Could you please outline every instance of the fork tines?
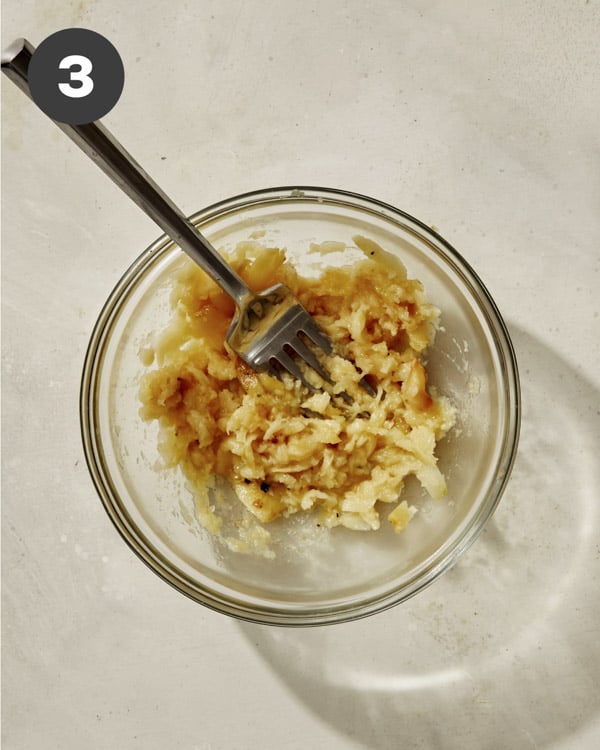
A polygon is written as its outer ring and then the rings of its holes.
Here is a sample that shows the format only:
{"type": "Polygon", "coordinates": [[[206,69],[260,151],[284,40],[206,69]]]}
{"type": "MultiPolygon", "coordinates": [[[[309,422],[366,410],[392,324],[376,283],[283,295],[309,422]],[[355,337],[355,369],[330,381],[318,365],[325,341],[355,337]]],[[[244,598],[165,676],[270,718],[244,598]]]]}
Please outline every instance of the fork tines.
{"type": "Polygon", "coordinates": [[[316,372],[329,384],[333,384],[330,374],[312,350],[301,337],[302,334],[326,354],[333,354],[333,347],[330,340],[304,308],[298,303],[289,319],[287,330],[291,335],[287,336],[282,346],[273,358],[278,365],[304,384],[310,391],[318,390],[306,378],[299,363],[296,358],[302,361],[316,372]]]}

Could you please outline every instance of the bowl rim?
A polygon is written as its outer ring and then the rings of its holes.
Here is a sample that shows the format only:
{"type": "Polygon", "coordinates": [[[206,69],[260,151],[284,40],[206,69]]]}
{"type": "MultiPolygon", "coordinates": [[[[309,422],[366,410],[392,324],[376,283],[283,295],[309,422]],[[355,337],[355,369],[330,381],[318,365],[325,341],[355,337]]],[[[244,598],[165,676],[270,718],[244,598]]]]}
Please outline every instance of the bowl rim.
{"type": "Polygon", "coordinates": [[[272,606],[250,606],[245,602],[207,590],[191,581],[182,571],[175,573],[172,566],[145,538],[120,502],[109,475],[99,461],[98,443],[100,439],[94,414],[94,396],[112,326],[144,268],[177,245],[164,233],[142,251],[120,277],[102,307],[93,328],[84,358],[79,395],[80,428],[85,458],[92,482],[107,514],[126,544],[154,573],[181,593],[211,609],[238,619],[263,624],[290,626],[305,626],[338,623],[362,618],[387,609],[416,595],[451,567],[475,540],[497,508],[510,476],[518,449],[521,415],[521,396],[517,359],[508,329],[490,293],[468,261],[434,229],[406,212],[389,204],[359,193],[328,187],[291,185],[249,191],[213,203],[188,216],[192,224],[201,226],[215,218],[244,211],[254,206],[304,202],[347,206],[397,223],[408,222],[441,246],[442,252],[433,247],[469,286],[482,310],[497,346],[501,349],[502,372],[506,388],[505,393],[507,422],[495,469],[496,482],[487,494],[494,492],[493,502],[482,502],[449,551],[409,579],[400,590],[396,588],[374,596],[364,595],[358,603],[327,606],[309,610],[272,606]]]}

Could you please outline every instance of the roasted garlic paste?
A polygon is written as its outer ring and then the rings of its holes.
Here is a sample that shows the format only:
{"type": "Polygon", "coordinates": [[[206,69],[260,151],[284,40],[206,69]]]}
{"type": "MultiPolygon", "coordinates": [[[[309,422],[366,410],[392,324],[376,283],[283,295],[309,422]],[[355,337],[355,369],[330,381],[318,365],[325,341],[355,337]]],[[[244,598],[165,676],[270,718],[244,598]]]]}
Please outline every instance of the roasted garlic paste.
{"type": "MultiPolygon", "coordinates": [[[[240,243],[226,259],[250,286],[257,291],[283,281],[333,340],[336,354],[321,357],[335,385],[324,383],[316,373],[307,374],[318,389],[312,393],[285,373],[280,379],[250,370],[223,342],[234,311],[232,300],[200,269],[189,261],[173,281],[171,322],[142,354],[148,368],[140,387],[142,418],[159,422],[159,448],[166,467],[180,467],[194,496],[197,520],[209,531],[220,535],[227,503],[242,503],[236,533],[226,536],[232,548],[265,552],[266,524],[294,513],[310,514],[315,525],[370,531],[379,529],[382,516],[400,533],[417,510],[401,498],[405,478],[413,474],[433,498],[443,498],[447,488],[435,456],[436,443],[453,426],[454,410],[447,400],[429,393],[423,355],[438,328],[439,311],[427,301],[421,282],[409,278],[401,262],[369,239],[354,237],[365,258],[347,266],[326,268],[318,278],[304,278],[296,271],[283,250],[253,240],[240,243]],[[234,491],[226,499],[214,488],[223,482],[234,491]],[[359,383],[365,375],[377,393],[370,395],[359,383]]],[[[310,253],[331,251],[331,244],[310,246],[310,253]]]]}

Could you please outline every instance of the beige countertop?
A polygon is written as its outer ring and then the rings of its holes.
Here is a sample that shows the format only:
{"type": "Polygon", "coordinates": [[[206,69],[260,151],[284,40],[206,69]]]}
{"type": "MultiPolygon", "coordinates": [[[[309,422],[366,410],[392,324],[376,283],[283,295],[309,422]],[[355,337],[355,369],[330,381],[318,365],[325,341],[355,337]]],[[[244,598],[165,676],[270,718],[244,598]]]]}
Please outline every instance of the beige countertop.
{"type": "Polygon", "coordinates": [[[204,750],[405,748],[590,750],[600,745],[600,513],[599,506],[600,76],[598,62],[600,2],[423,0],[219,1],[5,0],[2,10],[2,46],[23,35],[36,45],[55,30],[76,26],[94,29],[113,41],[126,66],[123,96],[104,121],[187,213],[246,190],[293,184],[330,186],[371,195],[432,224],[476,268],[508,323],[519,361],[523,395],[522,440],[513,476],[493,521],[456,567],[420,595],[385,613],[346,625],[312,629],[278,629],[239,623],[185,599],[156,577],[131,553],[110,524],[87,474],[79,436],[78,387],[86,346],[99,310],[121,273],[160,232],[10,82],[2,80],[3,630],[3,749],[8,750],[204,750]]]}

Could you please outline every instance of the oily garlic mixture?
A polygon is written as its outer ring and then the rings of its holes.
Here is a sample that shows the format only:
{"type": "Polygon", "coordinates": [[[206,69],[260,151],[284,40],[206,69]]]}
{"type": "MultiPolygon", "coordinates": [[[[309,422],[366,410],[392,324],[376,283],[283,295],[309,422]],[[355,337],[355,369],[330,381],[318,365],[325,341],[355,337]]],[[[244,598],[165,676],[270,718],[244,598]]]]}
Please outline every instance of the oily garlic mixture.
{"type": "MultiPolygon", "coordinates": [[[[302,278],[286,258],[285,251],[252,241],[241,242],[227,259],[253,290],[260,290],[283,281],[333,340],[337,355],[322,357],[335,385],[329,386],[312,373],[306,375],[320,389],[312,393],[285,373],[280,380],[268,373],[255,374],[223,343],[234,311],[232,300],[200,269],[189,261],[174,281],[172,322],[142,354],[148,368],[141,385],[142,418],[159,421],[159,450],[167,467],[180,467],[194,496],[196,516],[203,527],[222,536],[234,550],[266,552],[269,535],[262,525],[298,512],[313,514],[315,524],[327,527],[342,526],[355,530],[376,530],[382,513],[398,533],[404,529],[416,511],[399,497],[406,477],[414,475],[433,498],[442,498],[447,487],[435,460],[435,444],[453,425],[454,411],[446,400],[429,394],[422,356],[437,329],[439,311],[427,302],[420,281],[409,279],[401,262],[368,239],[353,238],[366,257],[353,265],[325,270],[319,278],[302,278]],[[232,500],[215,489],[224,478],[248,512],[239,515],[234,533],[223,534],[223,519],[232,500]],[[358,383],[365,374],[377,393],[371,396],[358,383]]],[[[311,247],[310,252],[330,252],[332,243],[311,247]]]]}

